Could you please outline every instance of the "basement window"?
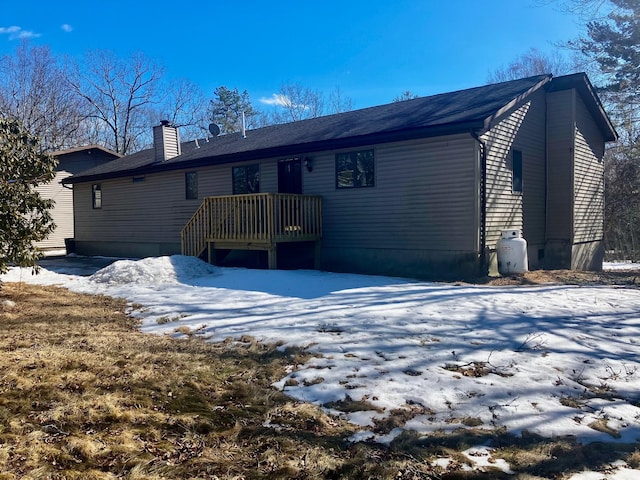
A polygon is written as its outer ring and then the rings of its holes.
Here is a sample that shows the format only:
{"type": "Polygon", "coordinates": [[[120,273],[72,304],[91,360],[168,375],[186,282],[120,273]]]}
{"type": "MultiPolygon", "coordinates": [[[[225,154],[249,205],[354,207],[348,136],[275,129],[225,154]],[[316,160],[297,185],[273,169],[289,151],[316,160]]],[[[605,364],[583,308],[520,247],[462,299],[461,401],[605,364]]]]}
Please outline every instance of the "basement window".
{"type": "Polygon", "coordinates": [[[375,175],[374,166],[374,150],[363,150],[361,151],[356,151],[336,154],[336,188],[341,189],[350,188],[373,187],[375,175]]]}
{"type": "Polygon", "coordinates": [[[522,152],[518,150],[514,150],[512,154],[512,193],[523,193],[523,173],[522,152]]]}
{"type": "Polygon", "coordinates": [[[102,207],[102,199],[101,184],[93,184],[92,187],[92,208],[95,209],[101,209],[102,207]]]}
{"type": "Polygon", "coordinates": [[[233,194],[248,194],[259,193],[260,173],[260,169],[259,164],[254,164],[245,166],[233,167],[232,171],[233,181],[233,194]]]}
{"type": "Polygon", "coordinates": [[[196,170],[191,172],[185,172],[185,199],[198,199],[198,179],[196,170]]]}

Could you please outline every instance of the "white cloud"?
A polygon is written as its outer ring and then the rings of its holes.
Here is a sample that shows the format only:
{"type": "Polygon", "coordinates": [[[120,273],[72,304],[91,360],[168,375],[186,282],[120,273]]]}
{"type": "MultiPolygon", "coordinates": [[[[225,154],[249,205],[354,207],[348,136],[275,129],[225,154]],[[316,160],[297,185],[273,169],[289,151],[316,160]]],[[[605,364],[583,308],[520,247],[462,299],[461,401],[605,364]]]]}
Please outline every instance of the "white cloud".
{"type": "Polygon", "coordinates": [[[13,26],[9,27],[0,27],[0,34],[13,34],[20,31],[21,30],[20,27],[16,26],[13,26]]]}
{"type": "Polygon", "coordinates": [[[270,98],[261,97],[259,101],[264,104],[283,107],[287,107],[292,105],[291,101],[286,95],[278,94],[274,93],[270,98]]]}
{"type": "Polygon", "coordinates": [[[258,100],[263,104],[286,108],[290,108],[301,110],[308,110],[310,106],[300,103],[295,103],[292,99],[287,96],[283,94],[278,94],[274,93],[270,98],[263,97],[258,100]]]}
{"type": "Polygon", "coordinates": [[[68,33],[73,31],[73,27],[69,24],[66,24],[66,23],[60,26],[63,31],[68,33]]]}
{"type": "Polygon", "coordinates": [[[8,35],[9,40],[24,39],[36,38],[42,35],[29,30],[24,30],[18,26],[11,26],[9,27],[0,27],[0,34],[4,34],[8,35]]]}

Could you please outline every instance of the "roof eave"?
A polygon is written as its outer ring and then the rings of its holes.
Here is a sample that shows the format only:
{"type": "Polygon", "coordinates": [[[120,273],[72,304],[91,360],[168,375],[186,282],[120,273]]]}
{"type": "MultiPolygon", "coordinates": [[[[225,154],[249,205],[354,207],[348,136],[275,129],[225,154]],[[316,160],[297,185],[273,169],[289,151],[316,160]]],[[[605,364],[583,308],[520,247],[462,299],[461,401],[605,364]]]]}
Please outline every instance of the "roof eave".
{"type": "Polygon", "coordinates": [[[549,88],[549,91],[558,91],[570,88],[575,88],[581,95],[587,108],[593,116],[601,131],[605,142],[613,142],[618,140],[618,133],[605,110],[593,86],[585,73],[577,73],[554,78],[549,88]]]}
{"type": "Polygon", "coordinates": [[[92,144],[90,145],[82,146],[66,149],[54,151],[49,153],[52,156],[59,156],[89,150],[99,150],[103,152],[113,156],[115,158],[121,158],[123,155],[100,145],[96,144],[92,144]]]}
{"type": "Polygon", "coordinates": [[[520,106],[527,98],[552,80],[552,75],[549,74],[539,82],[524,92],[514,98],[509,102],[499,109],[493,114],[484,119],[483,131],[487,132],[501,119],[503,115],[510,111],[514,108],[520,106]]]}
{"type": "Polygon", "coordinates": [[[343,138],[274,147],[180,161],[172,161],[159,163],[155,162],[136,168],[85,176],[72,176],[63,180],[62,184],[73,184],[148,174],[206,166],[227,164],[244,161],[286,156],[307,154],[329,150],[336,150],[378,144],[465,133],[483,128],[484,123],[481,119],[472,121],[393,131],[343,138]]]}

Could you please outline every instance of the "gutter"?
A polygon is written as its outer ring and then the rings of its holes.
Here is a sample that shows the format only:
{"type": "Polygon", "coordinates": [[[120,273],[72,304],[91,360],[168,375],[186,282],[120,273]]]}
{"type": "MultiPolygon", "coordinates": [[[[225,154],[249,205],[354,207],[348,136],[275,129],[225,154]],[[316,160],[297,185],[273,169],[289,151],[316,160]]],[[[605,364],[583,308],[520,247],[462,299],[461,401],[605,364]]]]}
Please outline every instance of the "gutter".
{"type": "Polygon", "coordinates": [[[478,254],[480,259],[479,268],[479,272],[480,276],[486,276],[488,269],[488,257],[486,249],[486,228],[487,206],[486,190],[487,178],[487,145],[479,136],[475,130],[471,130],[470,135],[471,133],[472,138],[478,142],[480,148],[481,162],[480,195],[480,228],[478,246],[478,254]]]}

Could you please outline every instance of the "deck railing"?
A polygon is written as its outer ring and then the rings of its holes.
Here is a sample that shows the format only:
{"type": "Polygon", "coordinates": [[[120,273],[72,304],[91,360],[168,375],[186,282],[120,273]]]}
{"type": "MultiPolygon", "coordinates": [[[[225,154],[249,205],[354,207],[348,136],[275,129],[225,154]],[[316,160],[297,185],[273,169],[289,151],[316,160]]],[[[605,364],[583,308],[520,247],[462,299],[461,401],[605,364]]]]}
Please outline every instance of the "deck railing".
{"type": "Polygon", "coordinates": [[[304,195],[267,193],[257,194],[206,197],[200,207],[182,230],[182,251],[183,255],[199,256],[205,249],[209,243],[228,243],[271,245],[282,242],[288,242],[312,240],[319,240],[322,235],[322,222],[321,197],[304,195]]]}

